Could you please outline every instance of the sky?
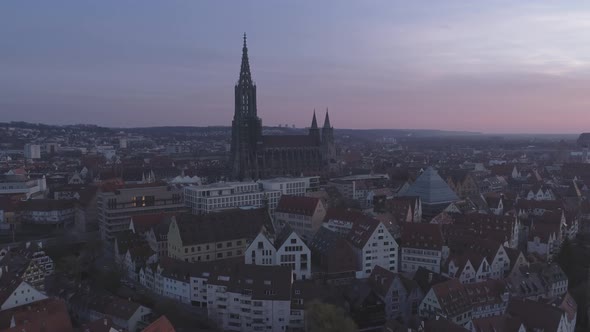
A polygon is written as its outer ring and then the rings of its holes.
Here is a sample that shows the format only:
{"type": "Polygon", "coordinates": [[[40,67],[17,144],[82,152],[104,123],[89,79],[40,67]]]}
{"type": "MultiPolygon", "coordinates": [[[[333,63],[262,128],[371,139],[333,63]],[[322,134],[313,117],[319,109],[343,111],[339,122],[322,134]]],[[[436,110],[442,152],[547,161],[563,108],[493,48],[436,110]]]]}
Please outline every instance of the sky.
{"type": "Polygon", "coordinates": [[[264,125],[293,124],[299,127],[309,126],[314,108],[321,117],[328,107],[332,125],[337,128],[381,128],[462,130],[492,133],[577,133],[590,130],[590,1],[541,1],[535,0],[503,1],[372,1],[271,1],[87,0],[63,0],[41,1],[3,0],[0,5],[0,121],[24,121],[57,124],[86,123],[117,127],[175,125],[199,126],[231,124],[234,109],[233,88],[238,78],[243,34],[247,33],[251,69],[257,88],[258,112],[264,125]]]}

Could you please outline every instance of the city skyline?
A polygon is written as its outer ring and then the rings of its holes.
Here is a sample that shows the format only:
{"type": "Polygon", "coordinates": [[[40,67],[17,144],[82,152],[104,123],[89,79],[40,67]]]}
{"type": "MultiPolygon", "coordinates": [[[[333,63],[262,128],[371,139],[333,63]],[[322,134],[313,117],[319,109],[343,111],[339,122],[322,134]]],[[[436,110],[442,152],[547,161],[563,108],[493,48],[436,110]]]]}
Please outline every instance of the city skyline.
{"type": "Polygon", "coordinates": [[[87,123],[113,127],[176,125],[200,126],[215,125],[230,126],[233,113],[233,88],[239,73],[242,33],[247,32],[252,74],[258,88],[258,109],[264,125],[292,124],[307,128],[314,108],[321,113],[328,107],[339,128],[368,129],[434,129],[472,131],[491,133],[577,133],[588,130],[583,120],[587,116],[590,102],[585,95],[590,82],[590,34],[582,32],[590,28],[590,8],[588,4],[523,2],[516,5],[504,0],[482,5],[453,1],[428,6],[398,2],[384,2],[371,6],[353,1],[339,7],[340,2],[283,4],[279,6],[269,1],[235,5],[231,8],[216,3],[148,2],[139,7],[107,1],[95,6],[68,1],[57,1],[61,5],[38,4],[35,8],[12,1],[0,15],[0,37],[8,43],[0,54],[0,113],[3,121],[24,121],[57,124],[87,123]]]}

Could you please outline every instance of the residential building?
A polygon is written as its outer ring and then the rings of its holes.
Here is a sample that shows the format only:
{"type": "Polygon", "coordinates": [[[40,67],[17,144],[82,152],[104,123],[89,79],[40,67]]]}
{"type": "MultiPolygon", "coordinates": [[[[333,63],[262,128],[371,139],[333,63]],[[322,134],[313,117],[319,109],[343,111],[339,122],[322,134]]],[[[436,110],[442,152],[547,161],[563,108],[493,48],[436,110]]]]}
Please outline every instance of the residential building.
{"type": "Polygon", "coordinates": [[[2,317],[7,318],[0,322],[0,331],[6,332],[27,331],[62,332],[72,332],[73,328],[66,304],[63,300],[55,298],[49,298],[24,305],[22,305],[2,312],[2,317]]]}
{"type": "Polygon", "coordinates": [[[384,224],[374,219],[367,219],[354,224],[347,236],[347,238],[355,253],[357,261],[356,278],[361,279],[369,277],[372,271],[375,266],[380,266],[394,272],[398,272],[399,256],[399,248],[396,241],[387,229],[384,224]]]}
{"type": "Polygon", "coordinates": [[[209,319],[215,323],[221,329],[225,331],[285,331],[289,324],[291,316],[291,294],[292,278],[290,266],[265,266],[241,265],[234,269],[212,273],[207,285],[207,310],[209,319]]]}
{"type": "Polygon", "coordinates": [[[472,318],[472,304],[469,296],[463,284],[457,279],[451,279],[449,280],[432,286],[425,296],[419,307],[419,315],[424,318],[434,319],[438,316],[443,317],[458,325],[463,326],[468,325],[472,318]]]}
{"type": "Polygon", "coordinates": [[[146,326],[149,322],[149,318],[153,310],[149,308],[132,301],[114,296],[90,294],[84,291],[81,291],[71,296],[69,300],[70,309],[73,313],[73,317],[85,321],[93,321],[99,319],[108,319],[119,329],[124,329],[127,331],[136,331],[146,326]]]}
{"type": "Polygon", "coordinates": [[[63,227],[71,226],[74,224],[75,216],[75,200],[34,199],[21,202],[18,206],[17,211],[17,217],[24,223],[46,225],[53,225],[63,227]]]}
{"type": "Polygon", "coordinates": [[[320,198],[284,195],[280,199],[277,207],[275,211],[275,227],[280,230],[287,225],[306,241],[310,241],[321,226],[326,214],[326,209],[320,198]]]}
{"type": "Polygon", "coordinates": [[[107,184],[102,186],[99,192],[97,200],[99,226],[102,239],[110,242],[114,240],[115,235],[128,229],[131,217],[135,215],[159,213],[170,213],[187,211],[182,199],[182,192],[172,187],[158,183],[153,184],[133,185],[116,185],[107,184]]]}
{"type": "Polygon", "coordinates": [[[440,225],[435,224],[413,223],[405,223],[402,225],[401,248],[401,271],[414,273],[420,266],[434,272],[440,273],[443,250],[443,237],[440,225]]]}
{"type": "Polygon", "coordinates": [[[311,251],[298,234],[286,226],[276,237],[276,239],[269,238],[269,234],[263,231],[258,234],[250,244],[246,250],[245,255],[245,264],[287,266],[291,267],[293,276],[293,280],[302,280],[311,279],[311,251]]]}
{"type": "Polygon", "coordinates": [[[235,209],[204,215],[198,215],[182,214],[172,218],[167,236],[168,242],[168,255],[173,258],[188,262],[211,261],[234,257],[242,257],[249,244],[259,233],[263,227],[272,230],[272,223],[266,209],[235,209]]]}
{"type": "Polygon", "coordinates": [[[385,304],[385,318],[389,320],[400,319],[405,322],[410,321],[410,318],[418,314],[418,309],[421,302],[424,297],[423,293],[417,282],[407,278],[400,274],[395,273],[376,265],[369,278],[369,281],[374,290],[385,304]]]}

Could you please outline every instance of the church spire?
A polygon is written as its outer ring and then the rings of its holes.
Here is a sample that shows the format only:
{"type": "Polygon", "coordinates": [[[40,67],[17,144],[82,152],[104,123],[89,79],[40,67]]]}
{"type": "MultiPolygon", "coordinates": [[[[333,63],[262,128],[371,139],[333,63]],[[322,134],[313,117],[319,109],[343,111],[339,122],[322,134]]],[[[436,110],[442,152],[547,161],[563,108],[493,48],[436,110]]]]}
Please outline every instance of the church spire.
{"type": "Polygon", "coordinates": [[[240,75],[238,84],[241,85],[251,85],[252,81],[249,63],[248,56],[247,42],[247,38],[246,33],[244,33],[243,38],[242,59],[241,64],[240,75]]]}
{"type": "Polygon", "coordinates": [[[331,128],[330,120],[329,119],[328,108],[326,108],[326,112],[325,119],[324,123],[323,128],[331,128]]]}
{"type": "Polygon", "coordinates": [[[311,129],[318,129],[318,127],[316,117],[315,108],[314,110],[313,117],[311,127],[311,129]]]}

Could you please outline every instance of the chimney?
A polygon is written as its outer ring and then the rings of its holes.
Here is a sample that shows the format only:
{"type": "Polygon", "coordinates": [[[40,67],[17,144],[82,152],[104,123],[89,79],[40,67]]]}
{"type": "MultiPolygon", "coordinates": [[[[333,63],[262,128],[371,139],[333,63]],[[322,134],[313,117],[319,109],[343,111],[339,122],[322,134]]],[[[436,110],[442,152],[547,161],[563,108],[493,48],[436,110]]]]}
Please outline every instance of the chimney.
{"type": "Polygon", "coordinates": [[[433,278],[433,272],[429,272],[428,277],[428,283],[431,283],[433,278]]]}

